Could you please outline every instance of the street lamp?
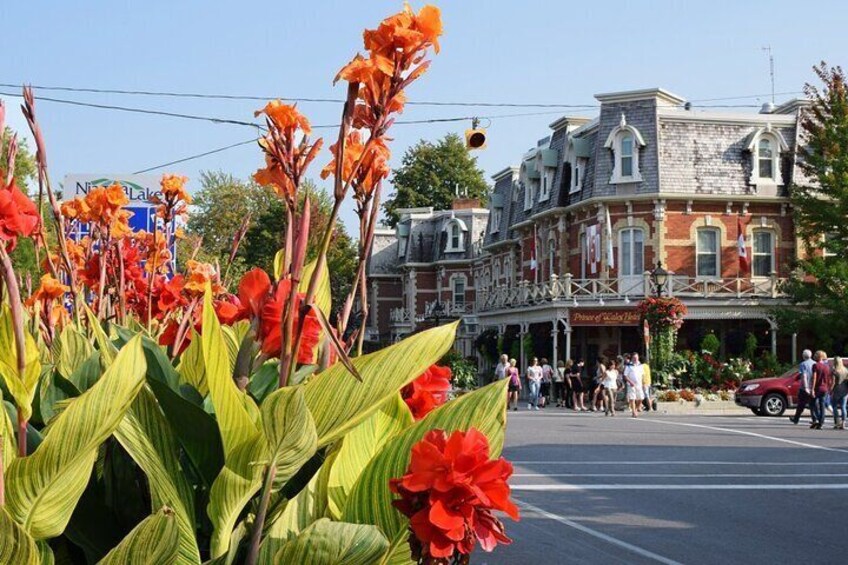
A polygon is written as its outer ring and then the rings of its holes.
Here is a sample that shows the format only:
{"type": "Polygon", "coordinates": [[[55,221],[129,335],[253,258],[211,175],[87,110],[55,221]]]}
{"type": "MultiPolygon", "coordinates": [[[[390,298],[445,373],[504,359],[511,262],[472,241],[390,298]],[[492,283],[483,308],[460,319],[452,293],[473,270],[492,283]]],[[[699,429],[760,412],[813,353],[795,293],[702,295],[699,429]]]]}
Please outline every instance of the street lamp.
{"type": "Polygon", "coordinates": [[[657,298],[661,297],[664,288],[668,279],[669,274],[666,270],[662,268],[662,263],[658,260],[656,267],[651,271],[650,276],[655,288],[655,293],[657,298]]]}
{"type": "Polygon", "coordinates": [[[437,300],[433,306],[431,311],[431,315],[435,320],[435,326],[439,326],[440,319],[445,313],[445,309],[444,305],[441,301],[437,299],[437,300]]]}

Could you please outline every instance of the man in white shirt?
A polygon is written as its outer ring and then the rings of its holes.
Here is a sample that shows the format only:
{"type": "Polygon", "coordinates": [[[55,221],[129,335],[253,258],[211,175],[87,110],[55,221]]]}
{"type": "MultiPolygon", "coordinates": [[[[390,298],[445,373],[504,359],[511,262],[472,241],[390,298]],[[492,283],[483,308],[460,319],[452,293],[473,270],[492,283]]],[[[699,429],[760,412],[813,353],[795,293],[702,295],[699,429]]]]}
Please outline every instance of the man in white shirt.
{"type": "Polygon", "coordinates": [[[627,387],[626,394],[632,417],[637,417],[637,407],[642,401],[644,397],[643,395],[642,382],[644,371],[644,367],[640,362],[638,353],[633,353],[631,359],[631,364],[626,367],[624,374],[627,387]]]}
{"type": "Polygon", "coordinates": [[[799,370],[802,381],[798,394],[798,404],[795,414],[789,418],[796,425],[807,406],[812,403],[814,396],[812,385],[813,368],[815,363],[812,359],[812,353],[809,349],[805,349],[802,353],[803,361],[800,363],[799,370]]]}
{"type": "Polygon", "coordinates": [[[509,360],[507,354],[502,354],[494,372],[495,380],[501,380],[506,377],[507,372],[509,368],[509,360]]]}

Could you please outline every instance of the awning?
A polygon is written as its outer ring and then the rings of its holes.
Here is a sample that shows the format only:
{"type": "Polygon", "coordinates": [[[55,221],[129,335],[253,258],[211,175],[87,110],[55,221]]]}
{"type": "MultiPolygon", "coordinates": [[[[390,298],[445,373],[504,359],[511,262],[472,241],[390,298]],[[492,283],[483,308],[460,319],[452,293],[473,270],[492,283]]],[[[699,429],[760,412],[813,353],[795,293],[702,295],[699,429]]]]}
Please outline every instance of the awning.
{"type": "Polygon", "coordinates": [[[541,149],[541,159],[543,166],[556,168],[558,166],[559,156],[557,149],[541,149]]]}
{"type": "Polygon", "coordinates": [[[490,203],[492,208],[504,208],[504,198],[503,194],[495,193],[491,195],[490,203]]]}
{"type": "Polygon", "coordinates": [[[404,237],[409,235],[410,228],[409,224],[403,223],[399,224],[397,224],[397,236],[400,237],[404,237]]]}
{"type": "Polygon", "coordinates": [[[575,156],[582,158],[591,158],[591,144],[588,139],[584,138],[572,138],[571,142],[575,156]]]}

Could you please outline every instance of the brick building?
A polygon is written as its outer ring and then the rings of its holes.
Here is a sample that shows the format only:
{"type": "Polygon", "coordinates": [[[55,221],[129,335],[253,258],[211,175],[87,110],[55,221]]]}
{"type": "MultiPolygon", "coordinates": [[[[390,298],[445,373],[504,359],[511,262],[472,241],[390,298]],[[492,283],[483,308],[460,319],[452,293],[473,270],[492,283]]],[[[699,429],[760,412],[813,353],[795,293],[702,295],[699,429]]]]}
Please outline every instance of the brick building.
{"type": "Polygon", "coordinates": [[[654,291],[649,273],[659,262],[672,273],[663,291],[681,298],[690,310],[680,336],[681,347],[697,348],[706,331],[716,332],[727,355],[740,352],[748,332],[755,333],[763,347],[788,360],[799,350],[795,336],[781,334],[769,312],[784,301],[778,289],[800,247],[794,232],[787,187],[801,175],[794,158],[799,132],[799,112],[805,103],[797,100],[749,113],[694,111],[683,99],[660,88],[596,95],[601,107],[596,118],[564,117],[550,124],[551,132],[520,158],[520,163],[495,174],[485,234],[479,232],[486,221],[485,210],[407,211],[395,232],[380,232],[371,269],[373,302],[380,305],[370,321],[373,334],[398,336],[417,327],[414,317],[426,316],[426,304],[436,296],[451,301],[451,277],[465,277],[464,339],[490,328],[511,336],[533,335],[534,351],[554,359],[606,356],[642,349],[635,303],[654,291]],[[481,238],[479,250],[467,245],[456,259],[444,254],[445,242],[432,246],[451,218],[461,218],[469,241],[481,238]],[[737,246],[740,226],[752,269],[740,273],[737,246]]]}

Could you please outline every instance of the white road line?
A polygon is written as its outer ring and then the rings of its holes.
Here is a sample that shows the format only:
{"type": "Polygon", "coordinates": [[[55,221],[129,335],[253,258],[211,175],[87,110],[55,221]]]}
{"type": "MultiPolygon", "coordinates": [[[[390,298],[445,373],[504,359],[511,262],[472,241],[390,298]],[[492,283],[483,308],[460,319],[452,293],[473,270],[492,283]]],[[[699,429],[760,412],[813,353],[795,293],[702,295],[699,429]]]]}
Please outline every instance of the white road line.
{"type": "Polygon", "coordinates": [[[765,474],[754,475],[750,474],[685,474],[663,473],[655,474],[651,473],[647,474],[621,473],[554,473],[550,474],[542,473],[514,473],[511,477],[536,478],[559,477],[611,477],[634,478],[802,478],[825,477],[848,477],[848,473],[787,473],[765,474]]]}
{"type": "Polygon", "coordinates": [[[643,418],[639,418],[638,421],[654,423],[698,428],[737,434],[760,438],[807,448],[848,454],[848,450],[823,446],[760,434],[758,433],[706,425],[658,420],[643,418]]]}
{"type": "Polygon", "coordinates": [[[618,466],[641,465],[653,466],[676,465],[705,465],[758,466],[802,466],[804,467],[816,465],[848,465],[848,461],[826,462],[822,461],[800,462],[762,462],[740,461],[626,461],[550,461],[546,460],[528,461],[511,460],[512,465],[609,465],[618,466]]]}
{"type": "Polygon", "coordinates": [[[513,491],[577,491],[600,490],[848,490],[848,483],[842,484],[827,483],[825,484],[692,484],[688,485],[672,484],[592,484],[588,485],[566,484],[529,484],[509,485],[513,491]]]}
{"type": "Polygon", "coordinates": [[[635,545],[628,543],[599,531],[587,527],[574,521],[559,515],[544,510],[538,507],[520,500],[516,500],[517,505],[524,509],[531,511],[543,517],[557,522],[570,527],[591,536],[634,553],[641,556],[666,565],[682,565],[680,562],[667,558],[635,545]]]}

